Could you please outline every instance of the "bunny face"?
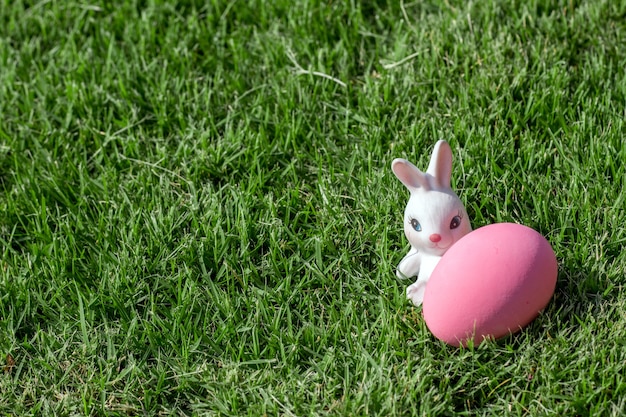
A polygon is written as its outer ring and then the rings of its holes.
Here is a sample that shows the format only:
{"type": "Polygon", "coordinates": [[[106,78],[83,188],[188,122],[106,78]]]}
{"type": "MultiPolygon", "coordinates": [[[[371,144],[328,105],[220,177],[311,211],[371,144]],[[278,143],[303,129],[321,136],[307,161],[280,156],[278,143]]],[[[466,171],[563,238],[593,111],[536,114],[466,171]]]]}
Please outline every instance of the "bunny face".
{"type": "Polygon", "coordinates": [[[471,226],[466,212],[461,202],[455,194],[443,191],[425,191],[412,193],[404,214],[404,232],[411,246],[426,254],[442,256],[446,251],[450,247],[463,236],[471,231],[471,226]]]}

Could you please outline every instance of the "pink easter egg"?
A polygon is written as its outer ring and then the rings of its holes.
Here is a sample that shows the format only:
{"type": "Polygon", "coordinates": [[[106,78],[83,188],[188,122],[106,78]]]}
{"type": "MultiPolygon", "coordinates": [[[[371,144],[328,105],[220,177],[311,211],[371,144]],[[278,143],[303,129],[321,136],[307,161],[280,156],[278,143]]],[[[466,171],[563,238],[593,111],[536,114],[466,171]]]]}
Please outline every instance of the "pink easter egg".
{"type": "Polygon", "coordinates": [[[453,346],[466,345],[470,339],[476,346],[486,338],[499,338],[516,332],[531,322],[548,303],[554,294],[558,268],[555,254],[547,240],[536,231],[523,225],[508,223],[498,223],[476,229],[459,240],[446,252],[432,273],[425,291],[423,303],[423,313],[426,324],[435,337],[453,346]]]}

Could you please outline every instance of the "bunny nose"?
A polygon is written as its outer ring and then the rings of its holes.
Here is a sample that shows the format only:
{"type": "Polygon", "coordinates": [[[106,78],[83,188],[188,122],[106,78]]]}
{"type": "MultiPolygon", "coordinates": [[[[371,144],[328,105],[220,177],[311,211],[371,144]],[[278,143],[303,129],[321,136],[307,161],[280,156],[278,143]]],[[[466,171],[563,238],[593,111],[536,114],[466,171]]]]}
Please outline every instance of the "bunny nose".
{"type": "Polygon", "coordinates": [[[429,237],[430,241],[436,243],[440,241],[441,240],[441,236],[438,234],[431,234],[429,237]]]}

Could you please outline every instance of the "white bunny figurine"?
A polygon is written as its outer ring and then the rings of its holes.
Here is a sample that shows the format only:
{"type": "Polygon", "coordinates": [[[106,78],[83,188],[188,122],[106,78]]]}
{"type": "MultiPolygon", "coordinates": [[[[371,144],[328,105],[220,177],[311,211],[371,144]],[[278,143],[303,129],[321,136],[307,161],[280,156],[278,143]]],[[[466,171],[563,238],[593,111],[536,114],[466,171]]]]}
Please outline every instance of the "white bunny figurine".
{"type": "Polygon", "coordinates": [[[452,168],[452,152],[448,143],[441,139],[435,145],[427,171],[423,173],[406,159],[395,159],[392,163],[392,170],[396,176],[410,191],[410,197],[404,213],[404,231],[412,248],[398,265],[397,276],[403,278],[418,276],[416,282],[407,288],[407,297],[417,306],[422,304],[427,282],[432,272],[443,255],[454,243],[472,230],[464,205],[451,188],[450,183],[452,168]]]}

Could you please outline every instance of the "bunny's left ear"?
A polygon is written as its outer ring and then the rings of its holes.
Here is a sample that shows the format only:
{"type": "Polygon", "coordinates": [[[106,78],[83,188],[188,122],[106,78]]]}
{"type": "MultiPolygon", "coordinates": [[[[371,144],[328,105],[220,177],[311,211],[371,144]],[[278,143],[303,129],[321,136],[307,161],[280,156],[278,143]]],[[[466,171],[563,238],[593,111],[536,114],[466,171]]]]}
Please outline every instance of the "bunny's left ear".
{"type": "Polygon", "coordinates": [[[427,190],[431,190],[431,185],[426,175],[422,172],[409,161],[401,158],[396,158],[392,163],[392,170],[398,179],[408,188],[410,192],[414,192],[420,188],[427,190]]]}
{"type": "Polygon", "coordinates": [[[427,171],[427,173],[433,176],[437,184],[442,188],[450,188],[450,184],[452,171],[452,152],[449,144],[444,140],[439,140],[435,145],[427,171]]]}

